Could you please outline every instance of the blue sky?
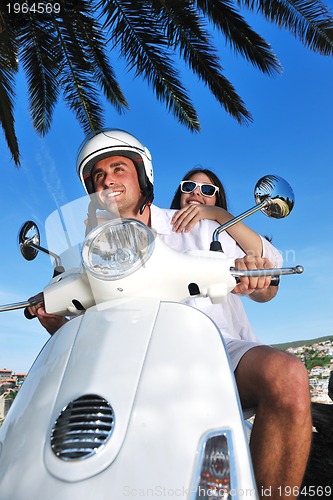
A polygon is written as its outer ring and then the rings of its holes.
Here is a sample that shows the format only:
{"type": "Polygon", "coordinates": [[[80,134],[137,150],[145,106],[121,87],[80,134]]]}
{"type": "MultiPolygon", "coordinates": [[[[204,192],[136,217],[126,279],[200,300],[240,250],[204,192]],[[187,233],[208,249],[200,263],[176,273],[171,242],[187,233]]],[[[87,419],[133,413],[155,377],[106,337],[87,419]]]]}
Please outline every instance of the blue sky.
{"type": "MultiPolygon", "coordinates": [[[[230,53],[222,39],[216,38],[226,75],[232,82],[254,116],[254,124],[242,126],[226,114],[200,82],[184,71],[183,76],[198,112],[202,127],[201,134],[193,134],[177,122],[155,98],[145,83],[125,73],[123,63],[117,63],[117,73],[132,110],[120,116],[108,105],[106,113],[106,125],[125,129],[137,136],[152,151],[155,177],[155,203],[162,207],[168,207],[177,184],[185,172],[198,164],[214,170],[224,182],[227,192],[230,212],[237,214],[253,206],[253,187],[262,174],[275,174],[286,178],[293,187],[296,201],[294,210],[289,218],[279,221],[270,219],[260,213],[248,219],[248,224],[262,234],[272,236],[274,245],[283,253],[286,265],[302,264],[306,270],[302,276],[283,277],[278,295],[271,303],[257,304],[245,298],[244,303],[252,324],[263,342],[270,344],[333,334],[333,313],[331,288],[332,276],[331,256],[333,240],[331,213],[333,149],[332,130],[333,104],[333,60],[310,52],[292,37],[265,22],[258,16],[251,16],[250,22],[272,45],[284,68],[282,76],[269,77],[261,74],[248,63],[230,53]]],[[[1,226],[3,237],[0,265],[0,302],[4,304],[23,300],[41,290],[52,276],[48,257],[41,255],[31,263],[22,260],[17,245],[17,231],[25,220],[34,219],[42,228],[46,217],[59,206],[85,194],[75,174],[75,161],[77,149],[84,137],[81,129],[70,112],[60,102],[56,109],[51,131],[43,140],[35,134],[29,120],[23,79],[17,81],[18,98],[16,105],[17,132],[21,145],[22,167],[15,169],[0,131],[0,139],[2,171],[1,226]]],[[[0,367],[26,372],[48,337],[36,320],[27,321],[21,311],[0,313],[0,367]]]]}

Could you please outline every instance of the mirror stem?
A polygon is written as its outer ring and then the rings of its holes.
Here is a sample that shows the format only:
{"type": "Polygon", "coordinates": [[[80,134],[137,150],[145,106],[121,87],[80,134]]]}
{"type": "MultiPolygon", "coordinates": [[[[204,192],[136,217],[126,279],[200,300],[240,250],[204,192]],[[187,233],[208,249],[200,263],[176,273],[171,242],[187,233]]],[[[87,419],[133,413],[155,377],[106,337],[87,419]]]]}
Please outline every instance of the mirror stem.
{"type": "Polygon", "coordinates": [[[35,243],[34,242],[34,238],[33,238],[26,240],[25,245],[33,248],[49,255],[53,257],[54,258],[56,267],[62,267],[61,259],[59,256],[35,243]]]}
{"type": "Polygon", "coordinates": [[[251,215],[260,210],[271,203],[271,198],[267,198],[267,199],[236,217],[224,224],[220,226],[214,231],[213,236],[213,240],[211,241],[218,241],[219,234],[224,231],[228,229],[235,224],[241,221],[245,218],[251,215]]]}

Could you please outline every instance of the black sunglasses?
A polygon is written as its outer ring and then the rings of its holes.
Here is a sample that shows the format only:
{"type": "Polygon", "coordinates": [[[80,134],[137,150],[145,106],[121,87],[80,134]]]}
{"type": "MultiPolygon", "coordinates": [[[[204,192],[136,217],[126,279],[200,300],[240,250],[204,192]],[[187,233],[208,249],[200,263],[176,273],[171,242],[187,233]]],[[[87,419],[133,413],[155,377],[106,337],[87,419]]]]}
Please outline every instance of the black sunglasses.
{"type": "Polygon", "coordinates": [[[219,187],[216,186],[212,184],[195,182],[195,181],[186,180],[180,182],[180,187],[182,192],[186,194],[193,192],[197,187],[200,187],[200,191],[203,196],[212,197],[219,191],[219,187]]]}

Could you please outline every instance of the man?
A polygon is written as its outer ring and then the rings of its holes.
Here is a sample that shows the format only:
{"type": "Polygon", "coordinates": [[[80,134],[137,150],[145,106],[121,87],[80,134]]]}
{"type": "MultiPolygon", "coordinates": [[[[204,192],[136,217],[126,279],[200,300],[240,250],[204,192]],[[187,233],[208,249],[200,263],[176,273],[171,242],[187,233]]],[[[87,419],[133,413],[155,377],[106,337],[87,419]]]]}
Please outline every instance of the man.
{"type": "MultiPolygon", "coordinates": [[[[194,304],[215,319],[224,336],[234,372],[243,409],[256,407],[256,416],[250,442],[251,454],[259,493],[264,497],[269,490],[271,498],[292,498],[291,491],[297,496],[297,489],[301,484],[309,453],[312,427],[311,423],[310,400],[307,373],[302,363],[295,357],[255,342],[242,340],[233,334],[237,310],[231,312],[219,305],[207,304],[207,298],[204,303],[194,304]]],[[[92,228],[97,222],[96,211],[102,210],[112,214],[116,209],[120,216],[134,218],[153,228],[168,245],[178,250],[207,249],[212,232],[217,224],[213,221],[202,220],[188,233],[174,233],[170,223],[174,211],[162,210],[152,205],[153,195],[153,174],[150,153],[135,137],[121,130],[105,130],[84,142],[79,152],[77,163],[78,174],[86,190],[92,197],[88,223],[92,228]]],[[[225,253],[230,257],[236,257],[236,266],[242,270],[274,266],[267,257],[244,255],[235,242],[227,233],[222,233],[221,240],[225,253]]],[[[270,277],[254,278],[243,278],[232,292],[247,295],[254,300],[264,302],[272,299],[276,293],[276,287],[269,287],[270,277]]],[[[52,335],[66,320],[46,313],[41,303],[30,310],[31,314],[35,314],[52,335]]],[[[276,250],[264,239],[263,244],[264,252],[273,260],[278,259],[276,250]]]]}

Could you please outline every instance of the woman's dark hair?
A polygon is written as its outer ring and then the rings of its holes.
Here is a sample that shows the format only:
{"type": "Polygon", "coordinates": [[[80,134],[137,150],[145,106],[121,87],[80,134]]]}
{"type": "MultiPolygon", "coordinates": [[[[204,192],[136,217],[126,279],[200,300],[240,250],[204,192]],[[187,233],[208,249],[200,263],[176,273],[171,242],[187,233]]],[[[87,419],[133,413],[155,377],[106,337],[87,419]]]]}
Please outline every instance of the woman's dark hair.
{"type": "MultiPolygon", "coordinates": [[[[182,180],[188,180],[194,175],[198,173],[202,173],[206,175],[210,179],[211,183],[220,188],[216,195],[216,201],[215,206],[223,208],[227,211],[227,205],[226,194],[222,183],[215,173],[210,170],[200,168],[196,168],[191,170],[185,174],[182,180]]],[[[171,203],[170,208],[175,209],[180,209],[180,202],[181,194],[180,184],[175,193],[171,203]]]]}

